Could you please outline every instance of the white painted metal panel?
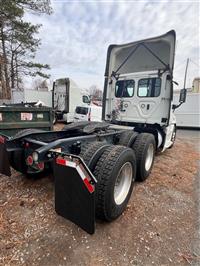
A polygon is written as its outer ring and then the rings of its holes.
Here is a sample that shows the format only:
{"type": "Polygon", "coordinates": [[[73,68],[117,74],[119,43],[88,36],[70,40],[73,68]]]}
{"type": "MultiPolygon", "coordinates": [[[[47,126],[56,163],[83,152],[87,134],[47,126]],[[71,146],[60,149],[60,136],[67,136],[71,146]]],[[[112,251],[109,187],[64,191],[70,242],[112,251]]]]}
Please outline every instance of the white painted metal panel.
{"type": "MultiPolygon", "coordinates": [[[[200,93],[188,93],[187,95],[186,102],[181,105],[180,107],[175,110],[175,114],[177,121],[177,126],[182,127],[191,127],[200,128],[200,93]]],[[[174,104],[178,104],[179,100],[179,94],[174,94],[173,100],[174,104]]]]}
{"type": "Polygon", "coordinates": [[[25,90],[24,93],[24,101],[27,102],[35,102],[39,101],[39,100],[43,102],[45,106],[52,107],[52,91],[41,91],[29,90],[25,90]]]}
{"type": "Polygon", "coordinates": [[[44,103],[44,105],[48,107],[52,107],[52,91],[40,91],[27,89],[23,91],[13,91],[12,94],[12,103],[31,102],[38,102],[39,100],[44,103]]]}
{"type": "Polygon", "coordinates": [[[22,91],[13,90],[12,93],[12,103],[19,103],[24,102],[24,92],[22,91]]]}

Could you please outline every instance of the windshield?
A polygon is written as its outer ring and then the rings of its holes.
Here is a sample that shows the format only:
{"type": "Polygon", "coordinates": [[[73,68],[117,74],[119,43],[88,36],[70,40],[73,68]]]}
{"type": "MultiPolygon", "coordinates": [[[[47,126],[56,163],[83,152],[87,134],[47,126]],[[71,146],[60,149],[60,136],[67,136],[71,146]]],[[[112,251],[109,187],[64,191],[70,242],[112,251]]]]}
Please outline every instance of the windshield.
{"type": "Polygon", "coordinates": [[[88,111],[88,108],[86,107],[82,107],[78,106],[78,108],[77,106],[75,112],[78,114],[87,115],[88,111]]]}

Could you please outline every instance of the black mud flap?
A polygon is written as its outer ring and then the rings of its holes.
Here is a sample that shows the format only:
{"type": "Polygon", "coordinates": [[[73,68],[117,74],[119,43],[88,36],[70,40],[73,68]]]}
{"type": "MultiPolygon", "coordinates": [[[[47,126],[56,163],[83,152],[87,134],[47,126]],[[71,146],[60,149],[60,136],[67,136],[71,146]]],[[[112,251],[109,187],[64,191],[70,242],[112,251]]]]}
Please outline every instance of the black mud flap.
{"type": "Polygon", "coordinates": [[[68,219],[74,223],[79,226],[89,234],[93,234],[95,231],[95,186],[96,180],[90,171],[79,156],[70,155],[63,156],[59,155],[54,161],[55,190],[55,209],[58,214],[68,219]]]}
{"type": "Polygon", "coordinates": [[[0,137],[0,173],[8,176],[11,176],[10,164],[8,154],[6,147],[6,138],[3,138],[1,135],[0,137]]]}

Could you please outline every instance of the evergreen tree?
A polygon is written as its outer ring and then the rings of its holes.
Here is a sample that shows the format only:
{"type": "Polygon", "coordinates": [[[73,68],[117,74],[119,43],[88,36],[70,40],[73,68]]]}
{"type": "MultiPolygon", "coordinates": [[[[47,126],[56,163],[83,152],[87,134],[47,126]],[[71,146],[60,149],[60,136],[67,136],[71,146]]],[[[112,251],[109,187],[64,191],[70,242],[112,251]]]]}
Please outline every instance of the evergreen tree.
{"type": "Polygon", "coordinates": [[[49,69],[49,66],[46,64],[35,63],[33,60],[36,52],[40,44],[40,39],[35,37],[36,36],[41,25],[32,25],[31,23],[24,21],[23,15],[25,11],[32,11],[38,14],[46,13],[47,14],[51,14],[52,11],[50,5],[50,1],[48,0],[37,1],[33,0],[7,0],[9,1],[0,0],[0,98],[4,98],[9,99],[11,96],[11,88],[21,88],[22,80],[25,75],[32,76],[39,76],[47,78],[48,76],[47,74],[43,73],[43,69],[49,69]]]}

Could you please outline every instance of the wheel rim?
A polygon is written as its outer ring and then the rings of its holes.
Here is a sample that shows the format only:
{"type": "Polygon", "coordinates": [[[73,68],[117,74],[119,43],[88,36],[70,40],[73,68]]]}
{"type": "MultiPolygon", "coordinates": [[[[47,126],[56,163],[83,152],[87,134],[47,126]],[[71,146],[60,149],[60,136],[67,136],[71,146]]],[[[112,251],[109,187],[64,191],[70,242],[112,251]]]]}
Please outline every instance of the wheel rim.
{"type": "Polygon", "coordinates": [[[121,205],[123,203],[127,196],[129,192],[131,185],[132,181],[132,177],[133,173],[132,165],[130,162],[126,162],[121,168],[119,172],[115,182],[114,193],[114,198],[115,202],[117,205],[121,205]]]}
{"type": "Polygon", "coordinates": [[[148,148],[145,162],[145,170],[148,171],[149,171],[152,165],[154,154],[154,148],[153,144],[150,144],[148,148]]]}

